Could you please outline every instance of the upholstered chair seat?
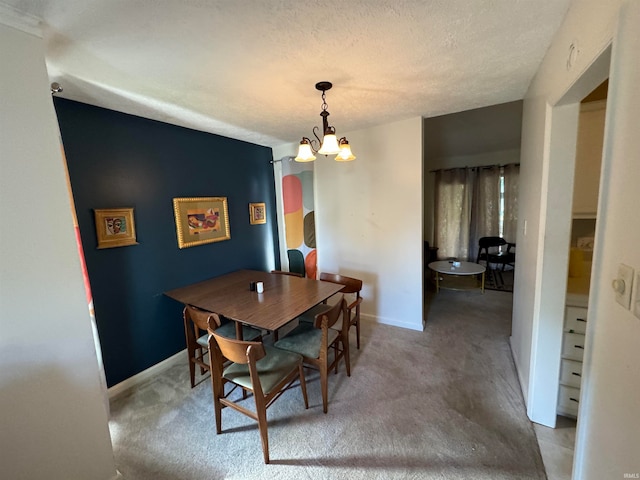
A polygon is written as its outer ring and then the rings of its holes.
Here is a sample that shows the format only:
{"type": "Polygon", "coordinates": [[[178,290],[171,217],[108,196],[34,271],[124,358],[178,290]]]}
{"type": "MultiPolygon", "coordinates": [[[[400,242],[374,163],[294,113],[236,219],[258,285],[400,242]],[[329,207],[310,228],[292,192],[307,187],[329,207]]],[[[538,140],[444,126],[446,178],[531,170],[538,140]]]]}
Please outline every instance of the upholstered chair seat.
{"type": "MultiPolygon", "coordinates": [[[[314,327],[313,323],[301,322],[297,327],[276,343],[276,347],[286,350],[294,351],[300,354],[304,357],[315,358],[319,357],[322,344],[322,330],[314,327]]],[[[340,333],[339,331],[329,328],[327,340],[328,344],[334,344],[340,333]]]]}
{"type": "MultiPolygon", "coordinates": [[[[300,355],[266,345],[264,345],[266,356],[256,362],[256,368],[264,395],[272,393],[280,381],[291,373],[296,371],[301,360],[300,355]]],[[[223,370],[223,378],[250,390],[252,386],[250,371],[248,364],[232,363],[223,370]]]]}

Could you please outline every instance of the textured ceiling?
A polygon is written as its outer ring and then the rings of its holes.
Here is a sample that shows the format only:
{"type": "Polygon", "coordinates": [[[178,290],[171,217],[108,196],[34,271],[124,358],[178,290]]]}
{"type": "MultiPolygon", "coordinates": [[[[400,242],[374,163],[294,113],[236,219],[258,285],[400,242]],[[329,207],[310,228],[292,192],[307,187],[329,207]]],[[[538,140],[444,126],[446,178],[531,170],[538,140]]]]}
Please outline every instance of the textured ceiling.
{"type": "Polygon", "coordinates": [[[314,86],[317,81],[329,80],[335,85],[327,94],[329,117],[338,134],[415,116],[430,117],[513,101],[522,98],[571,0],[326,0],[322,2],[293,0],[0,0],[15,11],[42,19],[50,79],[63,85],[62,97],[268,146],[296,141],[320,123],[321,96],[314,86]]]}

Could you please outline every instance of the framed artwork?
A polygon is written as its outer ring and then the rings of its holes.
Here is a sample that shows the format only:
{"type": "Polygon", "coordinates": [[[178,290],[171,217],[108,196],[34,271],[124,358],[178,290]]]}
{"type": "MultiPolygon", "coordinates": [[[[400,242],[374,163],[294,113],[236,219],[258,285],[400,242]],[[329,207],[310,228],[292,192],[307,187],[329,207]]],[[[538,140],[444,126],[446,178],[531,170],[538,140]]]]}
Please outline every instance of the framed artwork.
{"type": "Polygon", "coordinates": [[[118,209],[94,209],[98,245],[98,249],[126,246],[138,244],[136,237],[134,219],[134,208],[120,208],[118,209]]]}
{"type": "Polygon", "coordinates": [[[265,203],[249,203],[250,220],[250,224],[254,225],[255,224],[266,224],[266,208],[265,203]]]}
{"type": "Polygon", "coordinates": [[[173,198],[173,204],[179,249],[230,239],[230,234],[227,201],[227,197],[191,197],[189,198],[173,198]]]}

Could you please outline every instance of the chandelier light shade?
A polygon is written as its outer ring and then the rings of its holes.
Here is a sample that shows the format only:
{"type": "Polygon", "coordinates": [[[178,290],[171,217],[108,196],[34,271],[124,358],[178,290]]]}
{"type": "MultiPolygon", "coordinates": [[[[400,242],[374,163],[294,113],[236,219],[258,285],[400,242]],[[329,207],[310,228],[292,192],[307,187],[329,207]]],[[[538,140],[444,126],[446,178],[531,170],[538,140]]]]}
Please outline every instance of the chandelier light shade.
{"type": "Polygon", "coordinates": [[[294,161],[303,162],[307,162],[314,161],[316,158],[313,153],[310,141],[307,137],[303,137],[299,147],[298,154],[294,161]]]}
{"type": "Polygon", "coordinates": [[[340,148],[335,133],[326,133],[323,138],[321,147],[317,152],[324,155],[331,155],[340,153],[340,148]]]}
{"type": "Polygon", "coordinates": [[[313,161],[317,158],[313,154],[318,153],[324,155],[336,155],[335,160],[343,162],[355,160],[355,156],[352,152],[349,143],[345,137],[337,139],[335,128],[329,125],[327,117],[331,114],[327,111],[328,106],[326,102],[326,91],[332,88],[331,82],[319,82],[315,85],[316,89],[322,91],[322,110],[320,114],[323,122],[322,141],[317,133],[318,128],[316,125],[313,129],[314,140],[304,136],[300,142],[298,154],[294,160],[298,162],[308,162],[313,161]],[[319,145],[319,149],[315,147],[319,145]]]}
{"type": "Polygon", "coordinates": [[[342,161],[342,162],[355,160],[355,155],[351,151],[350,145],[346,138],[347,137],[342,137],[339,142],[340,151],[335,158],[336,161],[342,161]]]}

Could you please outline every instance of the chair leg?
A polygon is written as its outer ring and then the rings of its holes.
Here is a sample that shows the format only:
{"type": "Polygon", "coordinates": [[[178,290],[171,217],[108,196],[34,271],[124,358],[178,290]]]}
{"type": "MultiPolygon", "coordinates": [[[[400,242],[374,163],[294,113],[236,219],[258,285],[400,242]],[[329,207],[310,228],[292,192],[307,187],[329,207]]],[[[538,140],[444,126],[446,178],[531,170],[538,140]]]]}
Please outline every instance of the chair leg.
{"type": "Polygon", "coordinates": [[[195,384],[195,362],[193,361],[193,357],[195,352],[189,352],[188,350],[189,362],[189,368],[190,380],[191,388],[194,388],[195,384]]]}
{"type": "Polygon", "coordinates": [[[341,340],[343,348],[343,355],[345,360],[345,364],[347,375],[349,378],[350,376],[350,350],[348,332],[347,330],[347,336],[341,340]]]}
{"type": "Polygon", "coordinates": [[[498,275],[495,268],[490,268],[489,270],[488,268],[489,273],[491,276],[491,280],[496,287],[498,286],[498,275]]]}
{"type": "Polygon", "coordinates": [[[259,396],[254,393],[254,397],[256,401],[256,411],[258,423],[262,446],[263,451],[264,463],[269,464],[270,463],[269,454],[268,437],[268,433],[266,411],[266,405],[263,398],[259,398],[259,396]]]}
{"type": "Polygon", "coordinates": [[[356,328],[357,346],[358,351],[360,348],[360,319],[358,318],[355,323],[356,328]]]}
{"type": "Polygon", "coordinates": [[[214,389],[213,397],[214,403],[215,418],[216,426],[216,433],[221,435],[222,431],[221,420],[222,410],[222,406],[220,400],[214,389]]]}
{"type": "Polygon", "coordinates": [[[221,419],[222,413],[222,405],[219,398],[224,397],[224,383],[218,378],[213,370],[211,372],[211,381],[213,397],[215,417],[216,427],[216,433],[218,434],[222,433],[221,419]]]}
{"type": "Polygon", "coordinates": [[[328,411],[328,367],[326,363],[320,366],[320,374],[321,388],[323,404],[323,412],[326,414],[328,411]]]}
{"type": "Polygon", "coordinates": [[[308,409],[308,399],[306,385],[306,381],[304,373],[302,361],[299,365],[299,379],[302,393],[305,406],[305,409],[308,409]]]}

